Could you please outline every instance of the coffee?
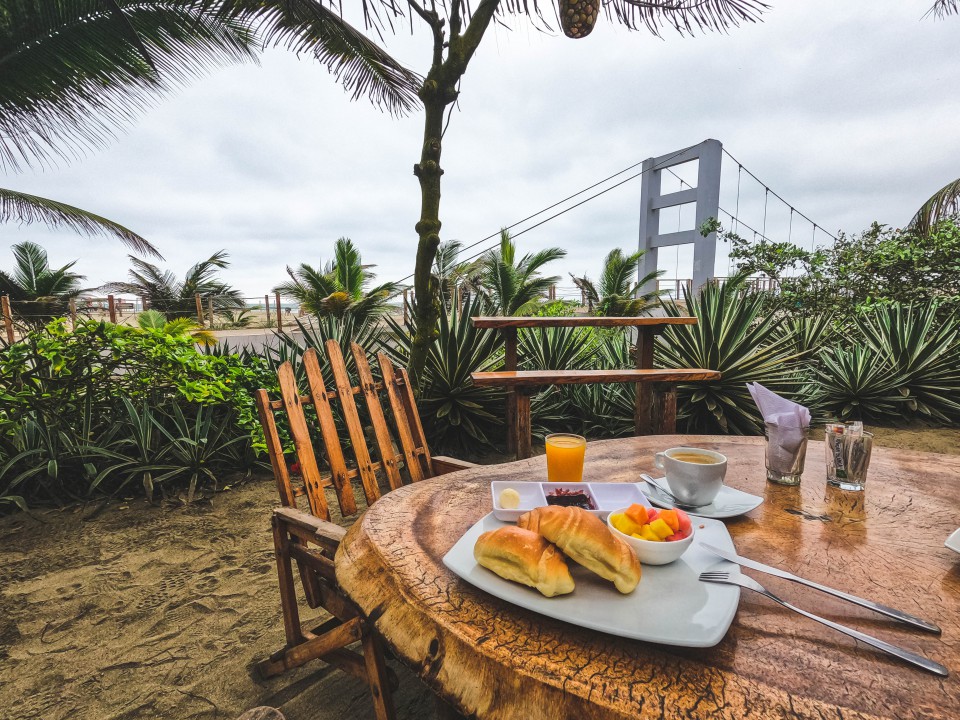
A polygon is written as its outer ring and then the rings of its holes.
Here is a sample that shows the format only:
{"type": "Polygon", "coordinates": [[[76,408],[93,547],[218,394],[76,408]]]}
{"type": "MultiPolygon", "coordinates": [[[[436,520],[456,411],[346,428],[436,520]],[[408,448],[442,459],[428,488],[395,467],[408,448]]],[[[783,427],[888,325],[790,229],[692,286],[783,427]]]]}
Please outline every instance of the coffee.
{"type": "Polygon", "coordinates": [[[675,460],[691,463],[700,464],[716,464],[722,462],[710,455],[691,452],[676,452],[669,454],[669,457],[675,460]]]}

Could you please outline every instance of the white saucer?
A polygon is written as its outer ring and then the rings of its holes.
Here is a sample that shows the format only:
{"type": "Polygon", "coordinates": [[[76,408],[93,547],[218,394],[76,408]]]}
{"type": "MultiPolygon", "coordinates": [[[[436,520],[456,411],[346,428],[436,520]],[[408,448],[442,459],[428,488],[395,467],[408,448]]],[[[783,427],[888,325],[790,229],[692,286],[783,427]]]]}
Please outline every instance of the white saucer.
{"type": "MultiPolygon", "coordinates": [[[[687,514],[702,517],[720,519],[736,517],[754,509],[763,503],[763,498],[724,485],[712,503],[693,509],[683,508],[687,514]]],[[[671,509],[676,505],[656,488],[643,481],[641,488],[651,503],[659,507],[671,509]]],[[[666,483],[665,478],[653,479],[666,483]]],[[[960,535],[956,534],[958,543],[960,543],[960,535]]]]}
{"type": "Polygon", "coordinates": [[[944,544],[947,547],[953,550],[958,553],[960,553],[960,529],[956,529],[947,539],[944,544]]]}

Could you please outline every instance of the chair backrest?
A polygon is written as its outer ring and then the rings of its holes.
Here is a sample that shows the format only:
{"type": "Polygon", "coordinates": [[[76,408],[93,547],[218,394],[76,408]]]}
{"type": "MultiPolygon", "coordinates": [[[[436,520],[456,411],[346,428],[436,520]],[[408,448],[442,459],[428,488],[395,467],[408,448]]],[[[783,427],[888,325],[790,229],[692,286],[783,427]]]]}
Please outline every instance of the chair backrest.
{"type": "Polygon", "coordinates": [[[433,476],[432,463],[408,375],[404,369],[395,367],[383,352],[377,356],[382,380],[375,380],[364,349],[354,342],[350,346],[359,385],[352,385],[340,346],[335,340],[327,340],[325,348],[333,381],[329,389],[324,381],[318,354],[313,347],[305,351],[302,361],[307,386],[301,395],[293,365],[288,361],[279,366],[278,375],[281,399],[271,400],[264,389],[257,390],[256,401],[276,482],[283,506],[297,507],[297,498],[306,495],[312,515],[325,519],[330,517],[316,454],[311,439],[304,406],[312,406],[315,411],[324,448],[323,458],[330,472],[330,478],[343,516],[353,515],[358,510],[351,480],[359,477],[368,506],[381,496],[377,473],[383,474],[391,490],[402,486],[401,468],[405,468],[412,482],[433,476]],[[277,411],[285,411],[302,477],[302,486],[295,487],[285,459],[276,421],[277,411]],[[354,395],[363,395],[375,443],[375,453],[371,453],[354,395]],[[342,442],[334,416],[337,411],[346,428],[349,442],[342,442]],[[387,397],[389,412],[381,405],[381,393],[387,397]],[[394,438],[399,441],[399,452],[394,449],[394,438]],[[388,418],[392,418],[393,432],[388,425],[388,418]]]}

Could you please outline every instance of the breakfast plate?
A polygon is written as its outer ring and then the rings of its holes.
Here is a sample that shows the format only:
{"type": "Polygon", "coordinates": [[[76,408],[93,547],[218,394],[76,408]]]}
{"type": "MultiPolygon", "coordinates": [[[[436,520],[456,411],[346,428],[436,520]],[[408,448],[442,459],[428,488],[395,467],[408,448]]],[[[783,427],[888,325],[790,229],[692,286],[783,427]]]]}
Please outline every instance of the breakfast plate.
{"type": "MultiPolygon", "coordinates": [[[[724,485],[721,489],[712,503],[701,507],[693,508],[682,508],[690,515],[705,518],[722,519],[736,517],[754,509],[763,503],[763,498],[724,485]]],[[[675,504],[655,487],[644,482],[639,484],[642,491],[653,505],[669,509],[674,508],[675,504]]],[[[660,478],[659,482],[666,482],[665,478],[660,478]]]]}
{"type": "Polygon", "coordinates": [[[944,545],[958,553],[960,553],[960,529],[958,529],[952,533],[945,542],[944,545]]]}
{"type": "Polygon", "coordinates": [[[443,558],[444,565],[468,583],[498,598],[542,615],[615,636],[677,646],[710,647],[717,644],[726,634],[737,610],[740,593],[738,586],[699,582],[699,573],[708,570],[725,570],[736,576],[739,571],[735,564],[721,560],[700,545],[705,542],[734,552],[734,546],[723,522],[696,517],[696,539],[681,558],[666,566],[642,566],[642,578],[636,589],[628,595],[620,594],[612,584],[572,561],[568,563],[577,588],[570,594],[548,598],[531,588],[506,580],[476,563],[473,552],[477,539],[484,532],[508,525],[490,513],[473,525],[443,558]]]}

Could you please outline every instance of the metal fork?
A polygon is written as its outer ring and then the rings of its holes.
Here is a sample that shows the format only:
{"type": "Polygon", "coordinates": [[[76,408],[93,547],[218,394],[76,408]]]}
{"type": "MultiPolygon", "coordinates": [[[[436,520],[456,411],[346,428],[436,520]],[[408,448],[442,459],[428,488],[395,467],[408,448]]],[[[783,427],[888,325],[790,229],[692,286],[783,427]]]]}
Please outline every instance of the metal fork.
{"type": "Polygon", "coordinates": [[[766,589],[749,576],[740,574],[732,575],[728,572],[720,571],[708,571],[700,574],[699,579],[706,582],[735,585],[748,589],[763,595],[777,603],[806,617],[854,638],[927,671],[945,677],[950,673],[945,666],[920,655],[893,645],[874,637],[816,615],[788,603],[766,589]]]}

